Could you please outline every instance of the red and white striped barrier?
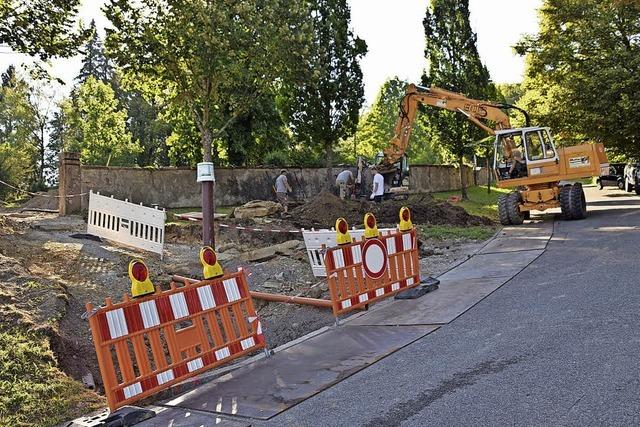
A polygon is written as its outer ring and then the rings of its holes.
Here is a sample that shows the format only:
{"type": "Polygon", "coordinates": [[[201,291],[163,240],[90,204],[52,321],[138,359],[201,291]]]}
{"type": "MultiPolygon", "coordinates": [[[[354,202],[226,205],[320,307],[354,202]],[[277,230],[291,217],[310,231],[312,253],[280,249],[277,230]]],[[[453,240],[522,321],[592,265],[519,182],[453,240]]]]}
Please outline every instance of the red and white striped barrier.
{"type": "Polygon", "coordinates": [[[91,303],[87,306],[94,343],[109,405],[112,410],[152,394],[205,370],[215,367],[266,346],[261,324],[255,312],[243,269],[216,279],[203,281],[177,288],[174,283],[169,291],[157,292],[146,297],[114,304],[107,300],[106,305],[94,311],[91,303]]]}
{"type": "Polygon", "coordinates": [[[420,270],[417,249],[416,229],[405,233],[397,231],[353,243],[327,249],[325,260],[326,270],[334,314],[336,316],[371,303],[391,296],[404,289],[413,287],[418,285],[420,281],[420,270]]]}

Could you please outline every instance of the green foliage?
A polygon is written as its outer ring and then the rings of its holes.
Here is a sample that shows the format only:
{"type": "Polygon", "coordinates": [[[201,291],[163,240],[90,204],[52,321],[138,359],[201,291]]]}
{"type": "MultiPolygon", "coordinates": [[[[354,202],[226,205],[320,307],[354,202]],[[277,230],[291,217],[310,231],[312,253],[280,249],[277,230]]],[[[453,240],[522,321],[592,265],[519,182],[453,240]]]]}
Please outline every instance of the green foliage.
{"type": "Polygon", "coordinates": [[[292,90],[286,111],[290,118],[292,129],[297,141],[305,145],[318,145],[324,149],[326,166],[331,167],[333,160],[333,150],[339,141],[352,135],[356,130],[360,108],[362,107],[364,93],[362,81],[362,72],[358,61],[367,51],[366,43],[354,35],[349,27],[350,17],[350,10],[346,0],[311,0],[311,17],[313,24],[313,40],[306,61],[306,66],[292,90]]]}
{"type": "Polygon", "coordinates": [[[640,75],[637,71],[640,67],[640,4],[635,1],[605,0],[545,0],[540,11],[540,31],[538,35],[525,37],[517,46],[517,52],[527,55],[527,72],[524,84],[525,92],[519,104],[527,109],[533,114],[536,124],[551,126],[557,139],[566,144],[579,143],[585,138],[605,143],[608,148],[631,157],[640,155],[640,75]]]}
{"type": "Polygon", "coordinates": [[[500,98],[507,104],[516,105],[522,96],[524,92],[521,83],[503,83],[499,84],[495,84],[500,98]]]}
{"type": "Polygon", "coordinates": [[[277,151],[273,151],[268,153],[264,156],[263,163],[270,166],[279,166],[281,167],[289,165],[289,158],[288,153],[284,151],[279,150],[277,151]]]}
{"type": "Polygon", "coordinates": [[[91,35],[80,51],[83,55],[81,69],[75,79],[78,83],[82,84],[91,76],[104,83],[108,83],[112,82],[114,71],[109,60],[105,55],[103,45],[96,28],[94,19],[92,20],[88,30],[91,35]]]}
{"type": "MultiPolygon", "coordinates": [[[[356,134],[340,144],[340,153],[349,159],[352,164],[356,160],[353,147],[355,142],[357,154],[372,159],[387,146],[393,135],[399,111],[399,105],[405,93],[407,82],[396,77],[386,81],[381,88],[371,108],[363,114],[359,122],[356,134]]],[[[409,159],[412,164],[440,164],[446,154],[436,143],[430,132],[430,127],[426,116],[419,114],[415,120],[408,152],[409,159]]]]}
{"type": "Polygon", "coordinates": [[[175,106],[189,110],[201,136],[205,162],[212,159],[212,144],[236,118],[247,113],[257,96],[287,82],[295,74],[293,64],[300,63],[306,43],[304,19],[307,15],[306,2],[278,0],[267,2],[255,0],[239,0],[231,2],[223,0],[206,1],[200,0],[150,0],[140,3],[123,0],[112,0],[105,5],[104,11],[114,27],[107,30],[107,46],[115,61],[130,72],[154,78],[164,87],[170,88],[169,99],[175,106]]]}
{"type": "Polygon", "coordinates": [[[85,390],[81,384],[68,377],[57,368],[57,364],[46,337],[39,333],[27,331],[20,328],[0,329],[0,426],[45,426],[54,425],[74,417],[80,416],[103,406],[104,400],[92,392],[85,390]]]}
{"type": "MultiPolygon", "coordinates": [[[[37,131],[35,110],[30,98],[31,89],[25,81],[17,76],[12,66],[2,76],[2,85],[0,89],[0,179],[13,185],[25,189],[30,188],[32,183],[36,181],[38,158],[37,142],[34,138],[37,131]]],[[[14,191],[6,187],[0,185],[0,195],[5,197],[14,191]]]]}
{"type": "Polygon", "coordinates": [[[75,19],[81,0],[1,0],[0,5],[0,45],[6,44],[15,50],[45,60],[58,56],[66,57],[74,55],[82,40],[88,36],[88,31],[76,27],[75,19]]]}
{"type": "MultiPolygon", "coordinates": [[[[432,0],[424,21],[426,44],[425,52],[428,68],[422,83],[427,86],[436,86],[462,93],[471,98],[483,100],[497,99],[497,91],[491,82],[488,70],[481,62],[476,45],[476,36],[470,26],[468,0],[432,0]]],[[[431,108],[426,111],[433,134],[439,144],[455,157],[461,167],[465,156],[473,152],[472,144],[484,136],[483,132],[468,121],[462,114],[431,108]]],[[[466,178],[461,172],[462,184],[462,197],[466,198],[466,178]]]]}
{"type": "Polygon", "coordinates": [[[126,112],[118,109],[118,103],[110,86],[90,76],[78,89],[75,98],[64,103],[62,107],[67,118],[65,149],[81,152],[81,161],[86,164],[107,165],[134,165],[135,157],[141,150],[137,144],[131,141],[131,137],[126,128],[126,112]]]}
{"type": "Polygon", "coordinates": [[[472,226],[466,227],[446,226],[435,225],[431,226],[422,226],[418,228],[423,238],[428,239],[442,240],[455,239],[482,240],[490,239],[495,233],[495,228],[488,226],[472,226]]]}

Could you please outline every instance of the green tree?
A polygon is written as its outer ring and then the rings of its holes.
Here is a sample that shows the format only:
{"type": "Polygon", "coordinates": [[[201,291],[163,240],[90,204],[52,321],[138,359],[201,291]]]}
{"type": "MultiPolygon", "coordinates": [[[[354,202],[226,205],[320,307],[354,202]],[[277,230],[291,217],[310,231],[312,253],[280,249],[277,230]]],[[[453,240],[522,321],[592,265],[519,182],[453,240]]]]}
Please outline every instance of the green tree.
{"type": "Polygon", "coordinates": [[[135,165],[135,156],[141,151],[139,146],[131,140],[131,136],[126,127],[126,112],[118,109],[118,103],[110,86],[90,76],[78,89],[76,96],[70,100],[66,100],[61,107],[66,117],[66,128],[64,132],[65,149],[81,152],[81,161],[86,164],[109,165],[135,165]]]}
{"type": "Polygon", "coordinates": [[[81,0],[1,0],[0,5],[0,45],[5,44],[17,51],[46,60],[58,56],[65,57],[72,56],[77,52],[77,48],[88,35],[87,31],[76,25],[76,17],[81,0]]]}
{"type": "Polygon", "coordinates": [[[524,38],[516,48],[519,53],[527,55],[527,70],[524,84],[526,92],[520,102],[531,111],[538,123],[553,127],[558,139],[567,143],[574,143],[586,138],[605,143],[609,149],[632,156],[640,156],[640,75],[637,71],[640,67],[640,3],[632,0],[545,0],[540,11],[540,34],[524,38]]]}
{"type": "Polygon", "coordinates": [[[313,41],[304,72],[292,91],[287,111],[291,119],[291,125],[296,139],[303,144],[317,144],[323,149],[328,170],[328,183],[332,181],[332,165],[335,147],[340,140],[350,137],[356,130],[360,109],[364,100],[364,93],[361,68],[358,61],[367,51],[366,42],[354,35],[350,28],[350,10],[346,0],[311,0],[311,16],[313,24],[313,41]]]}
{"type": "MultiPolygon", "coordinates": [[[[393,136],[395,126],[399,112],[399,105],[406,92],[407,82],[396,77],[386,81],[381,87],[371,108],[364,113],[360,119],[356,134],[341,144],[341,151],[348,155],[354,151],[354,144],[357,154],[372,159],[388,145],[393,136]]],[[[426,116],[418,114],[414,123],[408,154],[411,163],[441,164],[444,154],[442,149],[434,144],[435,141],[430,132],[429,124],[426,116]]],[[[347,156],[352,160],[354,156],[347,156]]]]}
{"type": "MultiPolygon", "coordinates": [[[[131,72],[154,77],[173,95],[169,101],[189,110],[200,133],[204,162],[213,161],[214,142],[238,116],[244,114],[255,101],[257,95],[267,92],[284,83],[296,73],[292,64],[300,63],[306,42],[306,0],[275,0],[267,2],[256,0],[148,0],[143,3],[136,3],[125,0],[110,0],[103,9],[114,27],[107,30],[107,47],[116,62],[131,72]],[[230,117],[221,110],[228,104],[233,112],[230,117]]],[[[213,244],[213,184],[203,182],[203,239],[206,244],[213,244]]]]}
{"type": "Polygon", "coordinates": [[[90,37],[81,49],[82,56],[82,67],[75,79],[78,83],[82,84],[91,76],[105,83],[112,83],[114,72],[113,68],[109,60],[105,55],[102,41],[98,33],[94,19],[89,26],[90,37]]]}
{"type": "MultiPolygon", "coordinates": [[[[27,189],[33,181],[35,170],[34,166],[35,150],[30,141],[34,128],[29,99],[29,88],[25,81],[18,78],[13,67],[9,67],[2,75],[2,85],[0,89],[0,180],[23,189],[27,189]]],[[[0,197],[4,198],[13,193],[12,189],[4,185],[0,185],[0,197]]]]}
{"type": "MultiPolygon", "coordinates": [[[[476,45],[476,36],[470,25],[468,0],[432,0],[423,22],[425,30],[426,42],[425,56],[427,60],[428,68],[423,76],[423,83],[427,86],[432,85],[463,93],[470,98],[491,100],[497,97],[496,89],[491,83],[488,70],[481,62],[476,45]]],[[[460,168],[462,198],[467,199],[467,188],[466,175],[463,169],[464,157],[473,153],[473,143],[484,137],[483,133],[466,119],[464,115],[439,109],[430,108],[426,111],[434,135],[441,146],[445,147],[450,154],[455,157],[460,168]]]]}

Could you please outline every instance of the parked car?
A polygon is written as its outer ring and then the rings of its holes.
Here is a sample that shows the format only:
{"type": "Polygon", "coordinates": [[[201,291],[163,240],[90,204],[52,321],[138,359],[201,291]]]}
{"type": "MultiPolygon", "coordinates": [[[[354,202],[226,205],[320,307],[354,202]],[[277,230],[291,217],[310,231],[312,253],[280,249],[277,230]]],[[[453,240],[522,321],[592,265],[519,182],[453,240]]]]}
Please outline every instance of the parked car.
{"type": "Polygon", "coordinates": [[[625,180],[624,178],[625,164],[611,164],[609,168],[609,174],[601,176],[596,179],[596,183],[601,191],[605,186],[617,186],[621,190],[625,190],[625,180]]]}
{"type": "Polygon", "coordinates": [[[631,192],[635,190],[636,194],[640,195],[640,162],[635,161],[631,161],[626,165],[624,169],[625,189],[627,192],[631,192]]]}

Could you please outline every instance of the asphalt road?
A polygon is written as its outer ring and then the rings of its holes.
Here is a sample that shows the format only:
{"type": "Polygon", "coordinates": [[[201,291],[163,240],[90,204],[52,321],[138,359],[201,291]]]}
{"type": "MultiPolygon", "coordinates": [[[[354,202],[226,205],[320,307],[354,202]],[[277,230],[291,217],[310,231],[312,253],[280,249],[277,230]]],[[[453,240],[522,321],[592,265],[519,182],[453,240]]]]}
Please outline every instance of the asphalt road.
{"type": "Polygon", "coordinates": [[[548,425],[640,425],[640,256],[640,197],[612,189],[602,191],[588,188],[589,216],[585,221],[555,222],[554,235],[545,253],[515,277],[456,320],[323,392],[266,422],[251,423],[257,426],[351,426],[548,425]]]}

